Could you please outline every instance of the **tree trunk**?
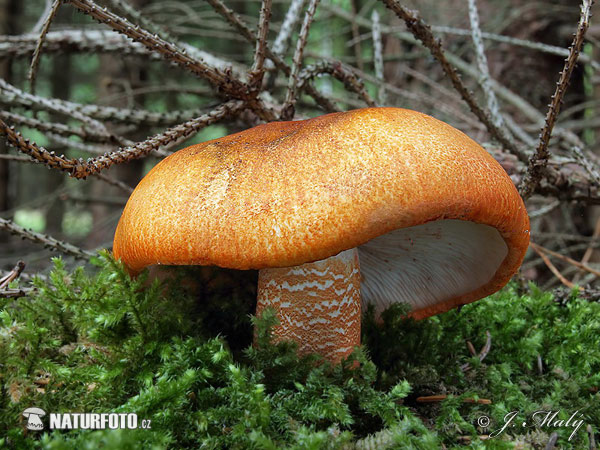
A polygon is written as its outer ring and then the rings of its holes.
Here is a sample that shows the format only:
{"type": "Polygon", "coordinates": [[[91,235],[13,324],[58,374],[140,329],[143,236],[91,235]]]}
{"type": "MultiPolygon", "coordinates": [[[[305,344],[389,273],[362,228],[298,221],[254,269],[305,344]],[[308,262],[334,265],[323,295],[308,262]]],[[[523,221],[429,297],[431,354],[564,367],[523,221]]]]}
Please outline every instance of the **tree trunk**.
{"type": "MultiPolygon", "coordinates": [[[[70,69],[71,59],[69,54],[63,54],[53,56],[51,79],[53,97],[68,100],[71,92],[70,88],[71,84],[70,69]]],[[[62,233],[62,225],[65,208],[65,202],[56,194],[52,199],[46,211],[46,230],[49,234],[60,237],[62,233]]],[[[64,174],[56,171],[48,171],[47,174],[46,184],[47,192],[52,193],[56,192],[65,184],[66,178],[64,174]]],[[[60,146],[53,146],[53,150],[59,154],[66,151],[66,147],[60,146]]],[[[54,116],[53,120],[59,121],[63,120],[63,116],[54,116]]]]}
{"type": "MultiPolygon", "coordinates": [[[[19,0],[0,0],[0,34],[17,34],[18,19],[20,2],[19,0]]],[[[0,159],[0,212],[8,210],[10,206],[10,184],[12,180],[9,179],[9,168],[11,164],[8,161],[0,159]]],[[[0,62],[0,77],[10,82],[12,70],[12,61],[9,59],[2,59],[0,62]]],[[[8,149],[4,140],[0,140],[0,154],[6,154],[8,149]]],[[[3,234],[0,240],[5,239],[7,235],[3,234]]]]}

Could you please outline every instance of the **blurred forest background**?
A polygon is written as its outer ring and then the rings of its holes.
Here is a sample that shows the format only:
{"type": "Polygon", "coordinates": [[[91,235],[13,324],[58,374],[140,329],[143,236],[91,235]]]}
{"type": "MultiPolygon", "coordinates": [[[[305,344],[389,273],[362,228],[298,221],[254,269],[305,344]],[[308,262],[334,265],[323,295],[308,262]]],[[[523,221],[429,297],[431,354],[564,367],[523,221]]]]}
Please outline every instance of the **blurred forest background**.
{"type": "Polygon", "coordinates": [[[276,0],[269,2],[246,0],[74,0],[68,1],[0,0],[0,101],[3,126],[0,145],[0,274],[8,274],[19,260],[26,264],[22,277],[47,270],[52,252],[61,251],[70,264],[78,264],[98,248],[110,248],[116,224],[131,189],[154,164],[166,155],[182,147],[245,129],[264,121],[317,116],[326,112],[377,105],[409,108],[425,112],[453,125],[480,143],[500,161],[524,195],[532,221],[532,247],[523,266],[522,277],[548,288],[581,284],[594,296],[593,282],[600,273],[600,206],[599,186],[600,27],[588,23],[590,2],[497,0],[398,1],[354,0],[276,0]],[[448,76],[454,67],[460,76],[448,76]],[[548,109],[554,94],[557,103],[548,109]],[[565,75],[557,89],[561,70],[565,75]]]}

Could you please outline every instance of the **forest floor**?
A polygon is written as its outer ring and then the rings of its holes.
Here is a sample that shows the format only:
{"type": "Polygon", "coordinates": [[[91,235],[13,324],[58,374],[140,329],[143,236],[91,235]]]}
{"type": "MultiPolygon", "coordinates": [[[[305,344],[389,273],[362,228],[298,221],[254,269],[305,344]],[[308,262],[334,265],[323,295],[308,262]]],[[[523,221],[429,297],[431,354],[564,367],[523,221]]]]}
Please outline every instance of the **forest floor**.
{"type": "MultiPolygon", "coordinates": [[[[0,448],[111,448],[374,448],[544,448],[553,443],[562,448],[595,448],[600,427],[600,303],[580,298],[575,291],[559,299],[532,286],[522,289],[515,284],[486,299],[420,322],[404,319],[401,307],[385,312],[379,325],[368,310],[363,321],[363,346],[345,363],[336,367],[318,363],[318,357],[297,358],[292,344],[269,344],[269,329],[275,321],[272,311],[259,319],[252,318],[254,288],[232,288],[235,274],[203,272],[204,298],[190,295],[181,279],[190,273],[179,269],[172,281],[144,285],[144,276],[134,281],[107,254],[95,259],[96,270],[79,268],[70,273],[59,258],[48,279],[34,281],[35,290],[21,298],[0,300],[0,448]],[[151,429],[89,430],[48,430],[47,418],[44,431],[27,430],[24,409],[35,406],[49,413],[133,413],[151,429]],[[257,346],[252,347],[253,325],[258,329],[257,346]]],[[[255,274],[249,273],[237,285],[253,285],[255,274]]]]}

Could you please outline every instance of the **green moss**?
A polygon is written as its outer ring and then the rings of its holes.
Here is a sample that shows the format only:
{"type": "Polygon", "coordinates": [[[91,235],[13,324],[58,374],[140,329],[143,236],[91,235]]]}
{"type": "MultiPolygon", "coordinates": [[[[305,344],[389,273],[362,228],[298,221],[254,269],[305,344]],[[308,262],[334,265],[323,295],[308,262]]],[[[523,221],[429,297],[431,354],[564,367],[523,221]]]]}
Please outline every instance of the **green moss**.
{"type": "Polygon", "coordinates": [[[577,298],[576,293],[563,305],[531,285],[529,293],[520,294],[512,286],[492,297],[419,323],[401,318],[405,310],[393,307],[383,315],[383,324],[376,324],[371,311],[365,312],[362,349],[355,352],[347,362],[337,367],[320,364],[316,355],[298,359],[293,343],[270,344],[269,331],[277,319],[269,309],[259,320],[249,316],[254,307],[256,273],[203,269],[193,275],[198,281],[192,295],[184,289],[187,271],[179,270],[172,282],[148,284],[144,275],[134,281],[106,254],[94,261],[97,269],[93,276],[80,268],[69,274],[59,258],[48,282],[36,281],[37,293],[23,299],[0,299],[0,448],[105,448],[315,448],[433,448],[466,446],[484,448],[478,436],[502,429],[505,415],[516,412],[510,427],[484,443],[486,448],[513,448],[517,442],[525,448],[543,448],[554,431],[562,448],[588,448],[587,424],[598,434],[600,413],[600,304],[577,298]],[[137,412],[139,419],[151,419],[151,430],[112,430],[26,431],[22,411],[34,405],[48,412],[137,412]],[[583,424],[569,441],[574,426],[533,426],[536,411],[558,411],[554,419],[566,421],[575,412],[583,424]],[[491,336],[491,350],[482,362],[467,351],[467,339],[480,349],[486,341],[486,330],[491,336]],[[436,394],[449,395],[441,403],[421,403],[416,398],[436,394]],[[464,402],[472,398],[489,399],[491,404],[464,402]],[[490,426],[482,428],[482,416],[489,417],[490,426]],[[252,346],[254,324],[258,346],[252,346]]]}

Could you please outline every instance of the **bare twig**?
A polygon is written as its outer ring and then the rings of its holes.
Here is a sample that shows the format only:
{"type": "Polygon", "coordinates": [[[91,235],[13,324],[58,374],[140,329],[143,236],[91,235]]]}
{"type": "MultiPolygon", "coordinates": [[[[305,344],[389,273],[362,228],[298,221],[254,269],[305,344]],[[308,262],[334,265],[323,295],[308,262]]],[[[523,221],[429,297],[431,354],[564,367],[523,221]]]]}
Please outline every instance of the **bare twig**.
{"type": "Polygon", "coordinates": [[[478,355],[473,345],[470,341],[467,341],[467,347],[472,356],[478,355]]]}
{"type": "MultiPolygon", "coordinates": [[[[486,329],[486,342],[480,351],[478,355],[477,355],[480,361],[483,361],[489,353],[491,349],[491,333],[486,329]]],[[[471,369],[471,365],[469,363],[465,363],[460,367],[463,372],[471,369]]],[[[476,354],[472,344],[469,340],[467,343],[470,353],[474,356],[476,354]]]]}
{"type": "Polygon", "coordinates": [[[586,271],[600,277],[600,271],[593,268],[586,264],[582,264],[582,263],[571,258],[554,251],[535,243],[530,242],[530,246],[535,250],[539,252],[548,254],[566,262],[578,268],[586,271]]]}
{"type": "Polygon", "coordinates": [[[164,125],[173,125],[200,115],[205,112],[201,110],[172,111],[167,113],[160,113],[139,109],[117,108],[108,106],[92,105],[87,105],[56,99],[50,99],[26,93],[0,79],[1,103],[12,106],[21,106],[31,109],[57,112],[67,115],[83,122],[92,119],[139,125],[159,126],[164,125]]]}
{"type": "Polygon", "coordinates": [[[581,148],[577,146],[572,147],[572,152],[576,159],[579,163],[586,171],[590,176],[591,179],[600,187],[600,174],[597,169],[585,156],[581,148]]]}
{"type": "Polygon", "coordinates": [[[90,117],[79,111],[71,109],[62,102],[60,102],[35,96],[22,91],[0,78],[0,89],[5,92],[9,92],[22,99],[28,102],[38,102],[43,103],[45,108],[50,111],[68,116],[80,121],[100,133],[110,136],[110,134],[104,125],[100,122],[90,117]]]}
{"type": "Polygon", "coordinates": [[[306,66],[298,76],[298,83],[297,90],[302,91],[309,81],[322,74],[329,74],[343,83],[347,90],[358,94],[368,106],[376,106],[375,102],[367,92],[364,85],[358,76],[356,75],[351,67],[345,65],[338,61],[323,61],[313,65],[306,66]]]}
{"type": "Polygon", "coordinates": [[[282,56],[287,52],[290,38],[293,30],[299,21],[301,12],[307,0],[292,0],[292,1],[283,21],[280,31],[273,44],[272,49],[275,54],[282,56]]]}
{"type": "Polygon", "coordinates": [[[549,153],[548,146],[556,120],[560,111],[563,97],[568,85],[579,54],[581,50],[586,32],[589,26],[589,22],[593,0],[583,0],[581,8],[581,13],[580,18],[573,42],[569,50],[569,55],[566,60],[554,93],[551,98],[551,102],[547,112],[544,126],[541,133],[538,146],[534,154],[530,157],[527,173],[519,188],[521,195],[525,198],[530,197],[537,189],[541,181],[543,173],[547,165],[550,154],[549,153]]]}
{"type": "Polygon", "coordinates": [[[432,33],[430,28],[416,12],[409,10],[403,6],[396,0],[382,0],[384,4],[403,20],[408,28],[418,40],[422,42],[425,47],[429,49],[432,54],[438,61],[456,89],[467,104],[471,110],[486,127],[492,136],[498,140],[502,145],[516,155],[525,156],[523,150],[520,149],[505,132],[502,128],[498,128],[491,120],[488,115],[477,103],[467,88],[461,80],[456,70],[450,63],[445,55],[440,41],[436,39],[432,33]]]}
{"type": "Polygon", "coordinates": [[[486,330],[486,342],[485,344],[480,351],[479,355],[478,356],[481,362],[482,361],[483,361],[489,353],[489,352],[491,348],[491,335],[489,331],[490,330],[486,330]]]}
{"type": "Polygon", "coordinates": [[[240,95],[240,91],[244,90],[244,86],[238,81],[227,77],[227,75],[199,60],[194,59],[174,45],[130,22],[105,8],[98,5],[91,0],[63,0],[76,8],[100,22],[109,26],[114,30],[127,36],[135,41],[140,43],[150,50],[159,53],[166,59],[207,80],[212,84],[221,88],[228,93],[240,95]]]}
{"type": "Polygon", "coordinates": [[[64,242],[47,235],[28,230],[7,219],[0,218],[0,229],[6,230],[12,234],[36,243],[42,244],[47,248],[60,251],[60,252],[79,258],[88,260],[95,255],[94,253],[84,250],[69,243],[64,242]]]}
{"type": "Polygon", "coordinates": [[[49,13],[52,7],[52,0],[45,0],[44,10],[31,30],[31,33],[38,35],[42,28],[44,24],[45,20],[49,13]]]}
{"type": "MultiPolygon", "coordinates": [[[[235,29],[251,43],[256,43],[257,38],[247,25],[243,22],[241,18],[230,9],[220,0],[205,0],[212,6],[214,10],[227,20],[235,29]]],[[[329,112],[337,111],[336,106],[310,85],[305,86],[306,93],[311,96],[320,107],[329,112]]],[[[265,51],[267,56],[275,65],[278,69],[283,71],[286,76],[290,76],[291,72],[291,68],[280,56],[276,54],[266,45],[265,51]]]]}
{"type": "MultiPolygon", "coordinates": [[[[374,9],[371,17],[373,25],[372,28],[373,52],[375,75],[377,79],[384,83],[384,72],[383,51],[383,47],[379,14],[376,9],[374,9]]],[[[378,100],[379,104],[386,104],[386,97],[385,84],[379,85],[378,100]]]]}
{"type": "Polygon", "coordinates": [[[23,297],[28,295],[36,290],[36,288],[18,288],[14,289],[0,289],[0,298],[18,298],[23,297]]]}
{"type": "Polygon", "coordinates": [[[266,45],[271,15],[272,0],[263,0],[260,12],[260,15],[258,31],[258,38],[256,42],[253,65],[249,75],[249,84],[252,89],[259,90],[261,87],[265,71],[264,65],[266,54],[266,45]]]}
{"type": "MultiPolygon", "coordinates": [[[[448,398],[448,395],[442,395],[437,395],[421,396],[416,398],[416,402],[421,403],[434,403],[441,402],[448,398]]],[[[462,399],[463,403],[491,404],[493,404],[491,400],[483,398],[476,399],[471,397],[467,397],[462,399]]]]}
{"type": "MultiPolygon", "coordinates": [[[[156,60],[165,60],[161,55],[151,51],[138,42],[134,42],[126,36],[116,33],[111,30],[91,29],[69,29],[57,31],[49,31],[45,38],[44,49],[46,53],[66,52],[107,53],[118,53],[122,55],[139,55],[156,60]]],[[[8,35],[0,36],[0,57],[27,57],[32,55],[36,47],[38,36],[33,34],[25,34],[14,36],[8,35]]],[[[183,42],[175,41],[178,46],[197,59],[202,59],[208,64],[222,71],[232,70],[235,76],[240,77],[245,73],[245,68],[241,64],[226,60],[183,42]]]]}
{"type": "MultiPolygon", "coordinates": [[[[569,53],[568,49],[561,47],[551,45],[540,42],[536,42],[488,32],[482,32],[481,34],[482,38],[491,41],[509,44],[509,45],[527,48],[545,53],[551,54],[564,57],[567,57],[569,53]]],[[[432,26],[431,29],[437,33],[444,33],[463,36],[468,36],[472,34],[471,30],[445,26],[432,26]]],[[[579,60],[584,63],[589,64],[597,71],[600,70],[600,63],[594,61],[587,55],[581,53],[579,60]]]]}
{"type": "Polygon", "coordinates": [[[27,156],[22,156],[10,154],[0,154],[0,160],[4,160],[11,161],[28,163],[32,162],[32,158],[31,158],[27,156]]]}
{"type": "Polygon", "coordinates": [[[208,81],[220,90],[233,98],[246,101],[249,107],[262,119],[266,121],[272,121],[276,119],[272,111],[265,107],[258,98],[248,98],[248,87],[230,74],[219,70],[198,59],[194,58],[171,43],[133,24],[105,8],[100,7],[91,0],[65,0],[84,13],[109,26],[114,30],[121,33],[142,44],[152,51],[158,52],[167,60],[175,63],[181,67],[208,81]]]}
{"type": "Polygon", "coordinates": [[[288,86],[285,100],[281,115],[281,120],[291,120],[295,114],[295,103],[297,99],[296,92],[298,81],[298,76],[302,65],[304,50],[306,46],[309,31],[320,0],[310,0],[303,22],[293,58],[293,62],[288,81],[288,86]]]}
{"type": "Polygon", "coordinates": [[[583,264],[587,264],[588,262],[591,258],[593,254],[594,250],[593,246],[591,245],[593,241],[597,239],[600,235],[600,218],[596,219],[596,223],[590,244],[586,250],[580,262],[583,264]]]}
{"type": "Polygon", "coordinates": [[[564,277],[545,254],[545,253],[540,250],[534,243],[530,243],[530,247],[540,256],[546,265],[550,270],[561,282],[563,284],[569,288],[572,289],[575,285],[564,277]]]}
{"type": "Polygon", "coordinates": [[[40,147],[26,139],[17,131],[13,127],[9,127],[4,121],[0,119],[0,134],[4,134],[8,143],[15,148],[28,155],[38,162],[41,162],[50,168],[57,169],[70,172],[75,170],[78,165],[83,165],[83,160],[78,160],[65,158],[64,155],[58,156],[42,147],[40,147]]]}
{"type": "MultiPolygon", "coordinates": [[[[63,124],[39,120],[8,112],[1,112],[0,116],[12,123],[20,124],[43,132],[54,133],[63,136],[76,136],[82,139],[90,142],[111,144],[115,144],[115,136],[108,135],[84,128],[73,128],[63,124]]],[[[119,138],[118,142],[128,145],[129,141],[119,138]]]]}
{"type": "Polygon", "coordinates": [[[471,32],[472,38],[476,52],[477,65],[479,69],[480,75],[479,81],[483,89],[487,101],[488,109],[491,115],[494,125],[500,129],[503,125],[503,121],[498,102],[489,82],[490,77],[487,59],[485,53],[481,30],[479,24],[479,18],[476,4],[476,0],[468,0],[469,8],[469,17],[471,25],[471,32]]]}
{"type": "Polygon", "coordinates": [[[24,139],[22,135],[0,119],[0,133],[6,135],[8,143],[22,152],[51,168],[65,171],[75,178],[84,178],[97,173],[113,165],[141,158],[145,156],[154,150],[169,148],[181,142],[208,125],[212,124],[234,112],[238,111],[244,107],[244,103],[237,100],[232,100],[219,106],[209,113],[167,130],[144,141],[95,158],[88,159],[87,161],[71,159],[56,155],[39,146],[24,139]]]}
{"type": "Polygon", "coordinates": [[[7,288],[9,284],[20,276],[25,267],[25,261],[19,260],[13,269],[9,273],[5,275],[0,278],[0,290],[7,288]]]}
{"type": "Polygon", "coordinates": [[[44,21],[43,26],[39,35],[32,59],[28,76],[30,83],[30,87],[31,93],[35,93],[35,81],[38,64],[40,59],[42,46],[43,46],[45,37],[49,30],[51,24],[58,11],[61,4],[61,0],[54,0],[54,1],[44,21]]]}
{"type": "Polygon", "coordinates": [[[540,208],[529,213],[528,214],[530,218],[531,219],[543,216],[543,215],[547,214],[555,209],[562,204],[559,200],[555,200],[550,203],[544,206],[540,207],[540,208]]]}
{"type": "Polygon", "coordinates": [[[589,450],[596,450],[596,444],[594,435],[594,431],[591,425],[587,425],[586,430],[588,434],[589,438],[589,450]]]}
{"type": "Polygon", "coordinates": [[[130,194],[133,192],[133,188],[121,181],[110,177],[102,173],[96,173],[94,176],[110,185],[114,186],[120,189],[128,194],[130,194]]]}
{"type": "Polygon", "coordinates": [[[357,14],[357,6],[355,0],[350,0],[350,4],[352,16],[352,18],[350,22],[352,35],[352,45],[354,52],[355,59],[357,68],[362,71],[364,70],[364,65],[362,59],[362,49],[360,37],[359,26],[356,20],[357,14]]]}
{"type": "Polygon", "coordinates": [[[125,0],[105,0],[111,7],[119,9],[131,19],[153,33],[157,34],[166,40],[174,41],[175,37],[169,34],[165,28],[155,23],[125,0]]]}

